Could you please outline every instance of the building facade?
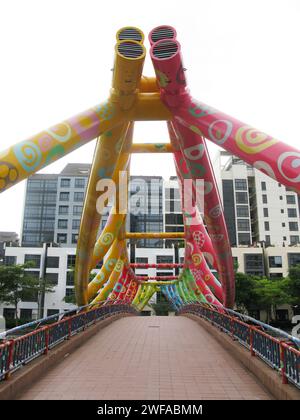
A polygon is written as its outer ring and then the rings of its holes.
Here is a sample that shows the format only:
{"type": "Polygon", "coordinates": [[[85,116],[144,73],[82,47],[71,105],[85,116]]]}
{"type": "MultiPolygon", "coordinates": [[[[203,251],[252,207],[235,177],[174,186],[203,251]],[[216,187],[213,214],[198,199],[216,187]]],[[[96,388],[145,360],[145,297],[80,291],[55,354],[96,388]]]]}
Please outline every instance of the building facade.
{"type": "Polygon", "coordinates": [[[220,166],[220,190],[223,197],[224,211],[230,239],[232,246],[247,246],[262,243],[266,246],[297,246],[300,242],[300,234],[299,197],[295,192],[274,180],[260,171],[250,166],[239,159],[225,152],[221,152],[219,156],[218,163],[220,166]]]}

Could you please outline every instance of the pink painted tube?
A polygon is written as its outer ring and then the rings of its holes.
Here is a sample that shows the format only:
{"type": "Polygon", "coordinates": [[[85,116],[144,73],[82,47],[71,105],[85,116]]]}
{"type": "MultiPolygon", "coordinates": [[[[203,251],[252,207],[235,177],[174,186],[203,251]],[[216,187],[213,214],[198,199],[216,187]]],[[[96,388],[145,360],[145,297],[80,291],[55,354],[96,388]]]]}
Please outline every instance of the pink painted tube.
{"type": "MultiPolygon", "coordinates": [[[[215,299],[214,293],[219,300],[223,301],[223,293],[222,288],[219,282],[211,272],[209,268],[202,252],[195,239],[194,233],[199,231],[198,230],[199,225],[188,225],[184,207],[183,210],[185,229],[186,237],[185,260],[185,266],[190,269],[195,278],[197,284],[202,293],[203,293],[210,303],[215,299]],[[211,291],[212,288],[213,294],[211,291]]],[[[178,178],[181,182],[181,186],[183,185],[181,171],[178,165],[182,158],[181,152],[175,151],[174,157],[178,178]]],[[[181,196],[183,199],[183,195],[181,191],[181,196]]],[[[220,302],[216,303],[222,306],[220,302]]],[[[195,214],[196,216],[196,209],[195,214]]]]}
{"type": "Polygon", "coordinates": [[[172,39],[176,39],[177,35],[176,29],[171,26],[167,25],[163,25],[155,28],[149,33],[149,41],[151,46],[155,43],[161,40],[172,39]]]}
{"type": "Polygon", "coordinates": [[[300,193],[300,151],[252,127],[201,102],[194,100],[186,90],[186,80],[184,76],[180,44],[175,40],[160,40],[151,46],[151,56],[158,79],[162,100],[172,113],[177,121],[185,125],[200,136],[204,136],[231,153],[239,157],[249,164],[286,186],[300,193]]]}
{"type": "Polygon", "coordinates": [[[204,190],[205,206],[204,211],[207,228],[214,248],[216,252],[216,260],[224,294],[224,302],[226,307],[232,307],[234,303],[235,287],[235,283],[233,263],[231,249],[223,209],[207,149],[205,143],[202,138],[181,124],[175,123],[174,126],[175,131],[178,135],[179,142],[187,165],[190,170],[191,177],[195,179],[203,179],[205,187],[204,190]]]}
{"type": "MultiPolygon", "coordinates": [[[[192,199],[194,203],[194,207],[192,210],[194,216],[191,217],[197,220],[196,225],[190,225],[189,228],[192,231],[193,237],[198,246],[201,250],[208,261],[217,271],[218,269],[217,260],[217,256],[211,240],[203,223],[202,218],[198,210],[195,202],[196,192],[195,184],[193,182],[193,191],[191,192],[193,195],[192,199]]],[[[185,178],[190,179],[193,178],[187,164],[185,156],[181,153],[180,143],[178,139],[171,123],[168,123],[168,127],[170,136],[171,143],[175,152],[175,164],[177,172],[180,172],[180,176],[177,178],[180,179],[181,184],[185,178]]],[[[210,184],[204,182],[204,193],[207,191],[210,184]]]]}

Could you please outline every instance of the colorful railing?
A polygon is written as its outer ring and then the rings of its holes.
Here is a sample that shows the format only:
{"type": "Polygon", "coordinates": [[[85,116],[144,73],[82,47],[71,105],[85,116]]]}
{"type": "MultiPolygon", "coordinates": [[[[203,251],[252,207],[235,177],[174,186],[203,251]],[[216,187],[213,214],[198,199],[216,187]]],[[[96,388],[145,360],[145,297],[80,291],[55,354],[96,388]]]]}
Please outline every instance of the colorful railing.
{"type": "Polygon", "coordinates": [[[177,315],[188,314],[192,314],[203,318],[219,328],[248,349],[252,356],[257,356],[274,369],[280,372],[284,384],[291,383],[300,389],[300,340],[282,331],[231,310],[230,313],[220,312],[218,310],[202,304],[190,304],[179,310],[177,315]]]}
{"type": "MultiPolygon", "coordinates": [[[[30,332],[15,338],[8,338],[13,336],[17,333],[20,334],[33,324],[39,325],[36,322],[25,325],[6,332],[6,338],[0,346],[0,380],[8,379],[12,373],[35,358],[48,353],[49,350],[65,340],[69,339],[74,335],[84,330],[97,322],[113,315],[130,313],[137,314],[137,312],[133,307],[123,304],[118,305],[108,305],[80,312],[74,315],[69,315],[75,311],[63,314],[64,318],[51,324],[42,326],[30,332]]],[[[53,316],[40,320],[44,323],[53,320],[53,316]]]]}

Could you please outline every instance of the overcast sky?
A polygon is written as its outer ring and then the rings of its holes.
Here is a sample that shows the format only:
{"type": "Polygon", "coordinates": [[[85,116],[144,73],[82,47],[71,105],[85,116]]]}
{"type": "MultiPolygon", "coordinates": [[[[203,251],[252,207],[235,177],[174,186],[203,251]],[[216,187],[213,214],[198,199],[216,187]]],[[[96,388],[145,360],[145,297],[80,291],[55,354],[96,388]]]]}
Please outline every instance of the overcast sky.
{"type": "MultiPolygon", "coordinates": [[[[146,36],[153,27],[164,24],[172,25],[177,29],[178,39],[181,44],[190,89],[194,97],[270,134],[300,149],[299,121],[300,73],[300,1],[295,0],[187,0],[180,2],[165,0],[140,1],[66,0],[1,0],[0,5],[0,110],[1,127],[0,151],[7,147],[86,109],[104,100],[109,93],[116,31],[121,27],[131,25],[140,27],[146,36]]],[[[0,229],[20,232],[25,181],[0,195],[0,229]]],[[[132,158],[132,174],[141,175],[161,174],[165,177],[174,174],[172,158],[166,155],[147,155],[147,165],[143,154],[132,158]]],[[[165,123],[136,123],[135,142],[168,141],[165,123]]],[[[95,141],[85,146],[44,169],[45,173],[58,173],[68,162],[91,162],[95,141]]],[[[147,56],[144,71],[146,75],[154,75],[150,57],[147,56]]],[[[210,149],[213,156],[218,148],[213,145],[210,149]]],[[[150,46],[146,40],[147,51],[150,46]]]]}

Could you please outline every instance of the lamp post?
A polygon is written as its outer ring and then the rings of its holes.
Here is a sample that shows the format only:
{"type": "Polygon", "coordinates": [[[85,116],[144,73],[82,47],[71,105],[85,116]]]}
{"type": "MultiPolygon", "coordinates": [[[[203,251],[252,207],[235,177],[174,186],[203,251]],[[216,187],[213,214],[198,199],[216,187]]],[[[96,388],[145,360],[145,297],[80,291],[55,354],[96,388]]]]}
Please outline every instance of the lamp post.
{"type": "Polygon", "coordinates": [[[38,303],[38,318],[43,318],[44,316],[45,296],[45,288],[46,276],[47,264],[48,248],[52,244],[48,242],[43,244],[42,265],[41,269],[40,282],[40,287],[38,303]]]}

